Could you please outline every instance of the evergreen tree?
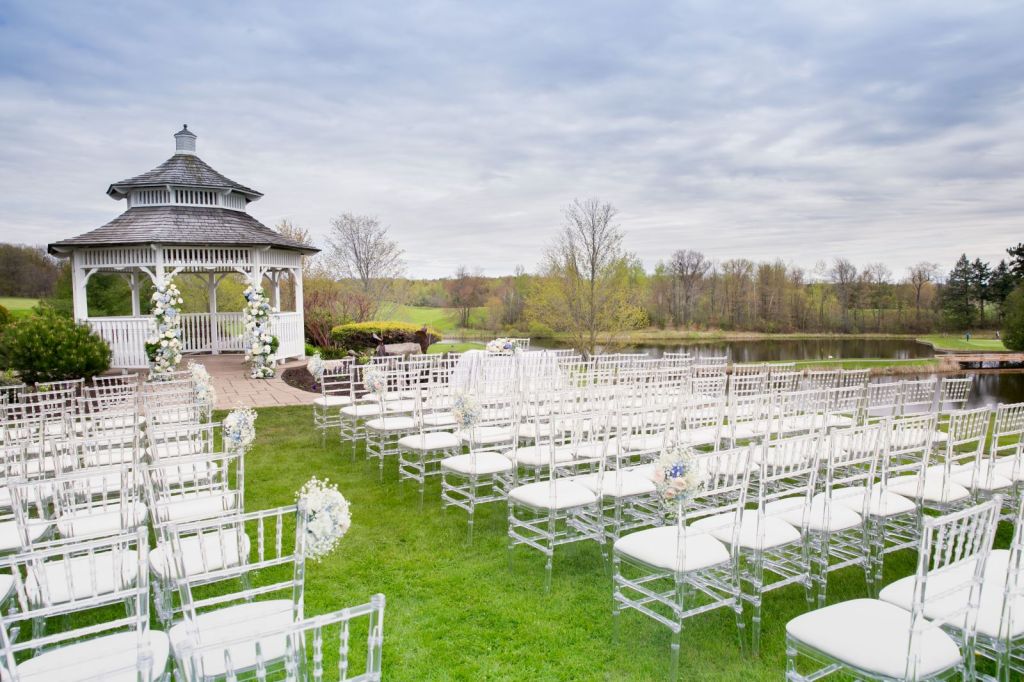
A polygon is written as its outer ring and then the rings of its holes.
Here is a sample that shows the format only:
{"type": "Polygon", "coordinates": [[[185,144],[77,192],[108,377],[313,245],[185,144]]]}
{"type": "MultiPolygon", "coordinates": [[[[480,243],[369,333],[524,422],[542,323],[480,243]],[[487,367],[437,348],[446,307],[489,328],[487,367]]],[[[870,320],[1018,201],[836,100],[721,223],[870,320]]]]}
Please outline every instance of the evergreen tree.
{"type": "Polygon", "coordinates": [[[1020,284],[1010,293],[1005,302],[1005,314],[1002,329],[1002,340],[1007,349],[1020,351],[1024,349],[1024,284],[1020,284]]]}
{"type": "Polygon", "coordinates": [[[974,307],[973,303],[974,289],[974,268],[964,253],[950,272],[942,292],[942,302],[943,312],[949,325],[957,329],[965,329],[971,326],[974,320],[974,307]]]}
{"type": "Polygon", "coordinates": [[[1015,282],[1020,283],[1024,282],[1024,243],[1019,243],[1018,245],[1007,249],[1007,253],[1011,256],[1011,260],[1009,266],[1015,282]]]}
{"type": "Polygon", "coordinates": [[[1015,280],[1009,266],[1005,260],[1001,260],[992,273],[989,283],[989,300],[1000,306],[1000,321],[1004,316],[1004,312],[1003,307],[1006,299],[1015,286],[1015,280]]]}
{"type": "Polygon", "coordinates": [[[980,315],[980,324],[984,325],[986,320],[985,315],[985,304],[990,298],[990,293],[989,289],[991,276],[991,270],[990,266],[977,257],[971,266],[972,272],[972,291],[974,299],[979,307],[980,315]]]}

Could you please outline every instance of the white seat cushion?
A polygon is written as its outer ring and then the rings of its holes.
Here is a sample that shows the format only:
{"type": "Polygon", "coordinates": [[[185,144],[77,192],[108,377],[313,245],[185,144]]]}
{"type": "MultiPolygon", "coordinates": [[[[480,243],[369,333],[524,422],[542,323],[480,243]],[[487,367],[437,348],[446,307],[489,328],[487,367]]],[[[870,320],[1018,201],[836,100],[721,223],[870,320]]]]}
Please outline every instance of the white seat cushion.
{"type": "Polygon", "coordinates": [[[616,438],[623,450],[630,452],[638,452],[658,450],[665,446],[667,436],[663,434],[653,434],[651,435],[636,435],[620,436],[616,438]]]}
{"type": "Polygon", "coordinates": [[[682,561],[680,566],[679,547],[680,530],[675,526],[664,526],[631,533],[620,538],[614,544],[614,551],[652,567],[670,571],[692,571],[729,562],[731,557],[727,546],[710,535],[690,529],[683,530],[684,542],[682,561]]]}
{"type": "MultiPolygon", "coordinates": [[[[120,632],[115,634],[98,637],[48,650],[17,665],[18,679],[24,682],[51,682],[55,680],[66,682],[102,680],[106,682],[134,682],[138,679],[137,664],[139,656],[137,635],[133,632],[120,632]]],[[[152,679],[157,679],[167,667],[169,648],[169,638],[162,632],[150,630],[148,634],[148,652],[152,657],[152,679]]]]}
{"type": "MultiPolygon", "coordinates": [[[[949,503],[967,499],[970,495],[968,489],[961,485],[950,480],[944,486],[941,473],[932,474],[930,471],[925,477],[924,485],[920,495],[922,500],[926,502],[949,503]]],[[[918,491],[918,476],[902,476],[891,479],[888,483],[887,491],[913,499],[917,497],[918,491]]]]}
{"type": "MultiPolygon", "coordinates": [[[[738,540],[740,547],[754,550],[760,545],[760,549],[768,549],[800,541],[802,535],[794,526],[777,517],[765,516],[763,522],[763,540],[759,541],[758,514],[756,510],[744,510],[738,540]]],[[[689,525],[696,530],[707,532],[722,542],[728,543],[732,541],[734,514],[726,513],[703,518],[689,525]]]]}
{"type": "Polygon", "coordinates": [[[495,452],[483,451],[470,454],[458,455],[441,460],[440,467],[460,474],[469,475],[474,469],[477,475],[487,475],[501,472],[512,471],[513,463],[505,456],[495,452]]]}
{"type": "MultiPolygon", "coordinates": [[[[815,610],[790,620],[786,625],[787,634],[801,642],[837,660],[875,674],[899,679],[905,677],[911,620],[910,612],[883,601],[868,599],[855,599],[815,610]]],[[[924,629],[920,648],[921,658],[917,672],[920,677],[928,677],[955,666],[961,662],[960,650],[948,635],[937,628],[924,629]]]]}
{"type": "Polygon", "coordinates": [[[1024,462],[1019,458],[1012,456],[998,458],[994,466],[996,473],[1001,476],[1014,481],[1019,482],[1024,481],[1024,462]]]}
{"type": "MultiPolygon", "coordinates": [[[[936,571],[928,576],[927,593],[943,595],[939,598],[926,601],[924,614],[927,618],[945,621],[949,619],[961,625],[960,617],[953,617],[956,611],[965,607],[970,595],[969,583],[976,564],[971,561],[943,570],[936,571]],[[966,589],[957,589],[957,585],[967,585],[966,589]]],[[[1011,556],[1008,550],[992,550],[986,562],[981,596],[977,618],[978,633],[990,637],[1005,636],[1005,624],[1001,624],[1008,565],[1011,556]]],[[[909,576],[885,586],[879,594],[879,599],[909,610],[913,602],[914,576],[909,576]]],[[[1011,636],[1016,638],[1024,634],[1024,598],[1017,596],[1011,608],[1013,615],[1011,636]]]]}
{"type": "Polygon", "coordinates": [[[72,556],[66,560],[62,558],[45,562],[41,574],[35,565],[28,569],[25,581],[26,596],[34,604],[58,604],[73,600],[81,600],[93,595],[102,595],[126,589],[136,584],[138,576],[138,556],[136,551],[119,552],[105,551],[90,555],[72,556]]]}
{"type": "MultiPolygon", "coordinates": [[[[16,521],[9,521],[5,522],[0,522],[0,553],[5,553],[21,549],[23,546],[22,538],[16,521]]],[[[52,527],[44,522],[34,522],[27,525],[30,542],[36,542],[48,532],[52,527]]]]}
{"type": "Polygon", "coordinates": [[[175,497],[157,507],[156,512],[157,519],[161,523],[180,523],[211,518],[222,515],[226,511],[230,511],[238,508],[239,502],[237,493],[228,491],[223,494],[198,495],[183,497],[175,497]]]}
{"type": "MultiPolygon", "coordinates": [[[[279,631],[293,622],[291,600],[272,600],[238,604],[199,614],[194,623],[180,622],[171,627],[169,634],[171,645],[178,653],[189,638],[191,626],[195,628],[198,638],[194,645],[206,647],[218,645],[250,636],[256,637],[269,631],[279,631]]],[[[229,654],[233,667],[238,670],[254,667],[257,661],[255,642],[247,642],[204,654],[202,663],[204,674],[210,678],[225,674],[225,650],[229,654]]],[[[259,641],[262,657],[266,663],[282,657],[286,654],[287,637],[284,633],[262,637],[259,641]]]]}
{"type": "Polygon", "coordinates": [[[976,485],[978,490],[990,492],[1004,490],[1013,486],[1013,481],[1008,477],[1000,474],[999,470],[993,471],[984,465],[976,476],[972,466],[951,474],[951,481],[970,489],[976,485]]]}
{"type": "MultiPolygon", "coordinates": [[[[185,573],[189,576],[239,565],[241,558],[247,558],[250,546],[250,538],[243,532],[239,540],[237,529],[228,528],[221,531],[192,535],[181,538],[181,552],[185,573]],[[238,550],[241,544],[241,556],[238,550]]],[[[158,542],[156,547],[150,552],[150,569],[157,577],[165,581],[172,577],[177,578],[179,572],[169,542],[158,542]]]]}
{"type": "Polygon", "coordinates": [[[553,455],[557,464],[574,460],[571,448],[555,447],[553,451],[549,444],[541,444],[522,447],[506,452],[506,456],[512,459],[521,466],[534,467],[544,467],[549,465],[553,455]]]}
{"type": "Polygon", "coordinates": [[[422,416],[421,421],[424,426],[438,427],[451,426],[455,425],[456,421],[451,412],[437,412],[435,413],[429,413],[422,416]]]}
{"type": "MultiPolygon", "coordinates": [[[[819,494],[812,499],[808,516],[808,530],[836,532],[861,526],[862,522],[860,514],[833,501],[829,505],[827,523],[825,518],[826,510],[826,498],[819,494]]],[[[765,505],[766,514],[777,517],[798,528],[802,526],[806,500],[803,496],[778,499],[765,505]]]]}
{"type": "Polygon", "coordinates": [[[412,417],[404,416],[387,416],[389,417],[378,418],[367,421],[365,425],[367,429],[377,432],[387,433],[390,432],[402,432],[411,430],[416,428],[416,422],[412,417]]]}
{"type": "Polygon", "coordinates": [[[469,444],[472,438],[472,444],[479,445],[492,445],[512,442],[514,435],[511,428],[496,426],[479,426],[472,430],[472,434],[467,433],[463,433],[460,437],[463,443],[469,444]]]}
{"type": "Polygon", "coordinates": [[[389,413],[408,413],[414,411],[416,408],[416,400],[403,399],[401,400],[394,400],[386,401],[384,404],[385,411],[389,413]]]}
{"type": "Polygon", "coordinates": [[[550,481],[541,481],[520,486],[513,489],[509,492],[509,500],[538,509],[562,509],[587,505],[595,503],[598,499],[595,493],[584,486],[569,479],[556,479],[553,486],[550,481]]]}
{"type": "Polygon", "coordinates": [[[363,403],[343,407],[339,410],[341,414],[348,417],[361,418],[376,416],[380,415],[381,411],[380,406],[376,403],[363,403]]]}
{"type": "Polygon", "coordinates": [[[704,445],[711,445],[717,443],[720,435],[720,431],[717,427],[711,426],[682,430],[676,434],[676,440],[680,443],[693,446],[704,445]]]}
{"type": "Polygon", "coordinates": [[[14,588],[14,577],[9,573],[0,573],[0,600],[6,599],[12,592],[14,588]]]}
{"type": "MultiPolygon", "coordinates": [[[[916,512],[916,505],[908,498],[877,488],[873,488],[868,510],[869,515],[884,518],[900,514],[916,512]]],[[[847,488],[837,488],[832,491],[833,504],[844,506],[858,513],[862,513],[866,491],[864,487],[856,486],[847,488]]]]}
{"type": "Polygon", "coordinates": [[[657,463],[650,463],[646,464],[638,465],[626,468],[625,470],[629,471],[641,476],[650,481],[654,482],[655,478],[655,471],[657,467],[657,463]]]}
{"type": "Polygon", "coordinates": [[[429,433],[416,434],[405,436],[399,439],[398,446],[409,450],[424,451],[439,450],[456,448],[460,446],[460,440],[456,434],[447,432],[427,432],[429,433]]]}
{"type": "MultiPolygon", "coordinates": [[[[607,471],[602,475],[600,494],[607,497],[626,497],[645,494],[650,494],[656,492],[656,486],[651,480],[638,473],[623,470],[618,475],[613,471],[607,471]]],[[[594,492],[598,492],[598,475],[594,473],[573,477],[573,480],[594,492]]]]}
{"type": "Polygon", "coordinates": [[[109,504],[105,507],[88,510],[85,509],[61,516],[57,523],[58,532],[65,538],[82,538],[116,534],[122,531],[134,529],[145,523],[147,516],[146,504],[136,501],[128,503],[128,508],[123,509],[120,503],[109,504]]]}
{"type": "Polygon", "coordinates": [[[320,396],[313,401],[313,404],[320,407],[339,407],[351,405],[353,401],[351,397],[347,395],[329,395],[325,396],[320,396]]]}

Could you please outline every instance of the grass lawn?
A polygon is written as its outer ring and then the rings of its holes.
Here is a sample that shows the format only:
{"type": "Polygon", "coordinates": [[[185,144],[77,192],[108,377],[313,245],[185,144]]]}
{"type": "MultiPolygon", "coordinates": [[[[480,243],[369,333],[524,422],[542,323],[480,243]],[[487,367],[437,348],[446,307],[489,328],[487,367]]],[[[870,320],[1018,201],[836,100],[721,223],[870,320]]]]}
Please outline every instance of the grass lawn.
{"type": "MultiPolygon", "coordinates": [[[[384,669],[387,680],[664,680],[669,660],[669,630],[636,612],[623,612],[621,641],[614,643],[611,634],[611,578],[597,545],[590,543],[558,547],[551,594],[544,594],[544,561],[539,553],[518,546],[510,568],[506,552],[506,511],[502,504],[479,507],[474,545],[466,546],[466,515],[458,509],[440,509],[438,480],[428,483],[424,508],[420,510],[414,485],[399,486],[394,460],[387,462],[383,484],[378,482],[377,465],[367,463],[360,447],[353,462],[350,447],[332,438],[321,448],[308,406],[259,409],[256,444],[246,459],[246,507],[252,510],[293,503],[295,491],[313,474],[335,481],[352,504],[353,525],[337,553],[306,568],[306,614],[313,615],[366,601],[373,592],[386,594],[384,669]]],[[[690,619],[684,631],[681,658],[682,680],[780,680],[785,671],[784,628],[786,621],[805,611],[804,590],[791,587],[767,595],[761,656],[757,659],[740,654],[732,611],[719,610],[690,619]]],[[[858,569],[845,569],[830,576],[830,602],[865,596],[862,574],[858,569]]],[[[913,552],[887,557],[887,581],[910,574],[914,568],[913,552]]],[[[1000,546],[1007,546],[1009,530],[1002,527],[1000,546]]]]}
{"type": "Polygon", "coordinates": [[[39,303],[39,299],[32,298],[0,297],[0,306],[4,307],[11,312],[12,316],[16,318],[30,316],[33,308],[39,303]]]}
{"type": "Polygon", "coordinates": [[[1007,351],[1001,340],[993,338],[977,338],[973,336],[969,342],[961,335],[943,335],[937,334],[921,337],[919,341],[931,344],[937,350],[994,352],[999,351],[1007,351]]]}
{"type": "MultiPolygon", "coordinates": [[[[442,332],[454,332],[458,327],[458,312],[455,308],[432,307],[421,307],[401,305],[386,315],[387,319],[417,324],[426,324],[442,332]]],[[[482,324],[487,310],[481,307],[472,309],[470,320],[470,325],[482,324]]]]}

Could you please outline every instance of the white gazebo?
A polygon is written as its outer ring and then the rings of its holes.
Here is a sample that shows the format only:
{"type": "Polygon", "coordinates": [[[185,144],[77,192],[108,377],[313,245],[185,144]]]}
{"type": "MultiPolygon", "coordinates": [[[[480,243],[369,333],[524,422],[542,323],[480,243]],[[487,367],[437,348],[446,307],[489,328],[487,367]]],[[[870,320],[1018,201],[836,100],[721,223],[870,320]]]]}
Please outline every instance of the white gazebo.
{"type": "Polygon", "coordinates": [[[148,362],[143,344],[154,328],[152,318],[142,315],[139,294],[144,275],[156,283],[171,277],[188,275],[202,279],[208,288],[209,312],[182,314],[182,339],[185,353],[241,352],[246,346],[242,312],[217,312],[217,286],[228,274],[239,273],[254,282],[262,282],[276,310],[281,308],[281,282],[289,276],[294,283],[295,309],[273,314],[271,331],[280,339],[279,359],[304,355],[302,256],[317,253],[317,249],[292,240],[260,223],[246,212],[249,203],[259,199],[262,194],[222,176],[196,155],[196,135],[185,127],[175,135],[175,155],[151,171],[111,185],[107,191],[110,198],[127,201],[127,210],[106,225],[82,235],[48,245],[52,255],[70,258],[75,320],[87,322],[111,345],[113,368],[144,368],[148,362]],[[89,317],[86,284],[94,273],[118,273],[127,279],[131,289],[131,316],[89,317]]]}

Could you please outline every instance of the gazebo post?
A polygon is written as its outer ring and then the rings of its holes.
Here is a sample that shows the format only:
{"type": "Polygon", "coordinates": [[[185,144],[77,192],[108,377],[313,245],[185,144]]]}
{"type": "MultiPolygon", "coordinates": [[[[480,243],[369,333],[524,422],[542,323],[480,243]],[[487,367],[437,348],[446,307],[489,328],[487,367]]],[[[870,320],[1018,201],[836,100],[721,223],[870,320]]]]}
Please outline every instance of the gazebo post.
{"type": "Polygon", "coordinates": [[[76,322],[85,322],[88,318],[87,291],[87,279],[85,275],[84,269],[81,264],[81,253],[74,250],[71,254],[71,266],[73,297],[73,315],[76,322]]]}
{"type": "Polygon", "coordinates": [[[208,273],[207,278],[209,309],[209,317],[211,344],[211,350],[212,354],[216,355],[220,353],[220,344],[218,332],[217,309],[218,309],[217,298],[217,287],[219,282],[216,273],[208,273]]]}
{"type": "Polygon", "coordinates": [[[271,292],[271,304],[276,310],[280,311],[281,304],[280,291],[280,271],[270,273],[270,277],[272,285],[271,292]]]}
{"type": "Polygon", "coordinates": [[[137,271],[132,271],[129,278],[129,282],[131,290],[131,296],[132,316],[137,317],[141,316],[140,291],[140,282],[137,271]]]}
{"type": "Polygon", "coordinates": [[[291,270],[294,286],[295,307],[296,312],[304,314],[304,302],[303,279],[303,269],[301,265],[299,267],[291,270]]]}

